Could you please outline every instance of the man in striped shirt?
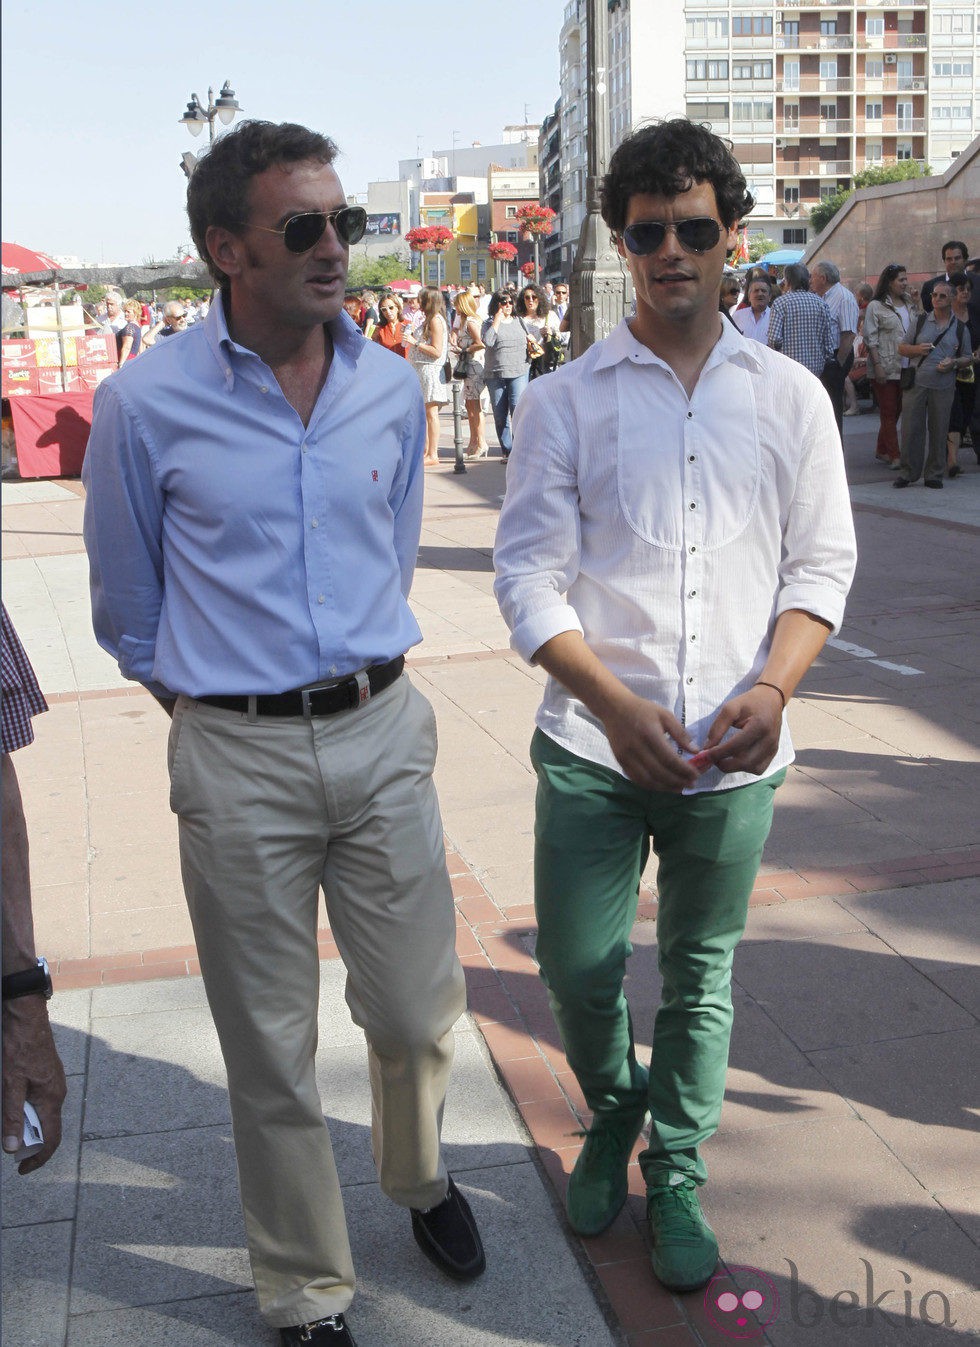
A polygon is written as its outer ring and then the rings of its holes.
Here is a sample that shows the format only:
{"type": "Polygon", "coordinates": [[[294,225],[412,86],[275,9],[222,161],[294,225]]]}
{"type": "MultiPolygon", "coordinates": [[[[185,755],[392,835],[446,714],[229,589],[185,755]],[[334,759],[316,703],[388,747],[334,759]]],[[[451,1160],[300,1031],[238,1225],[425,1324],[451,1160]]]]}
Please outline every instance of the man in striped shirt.
{"type": "Polygon", "coordinates": [[[654,1272],[671,1291],[694,1291],[714,1273],[719,1247],[696,1196],[707,1175],[699,1147],[717,1128],[724,1091],[732,1017],[731,968],[772,815],[773,796],[794,756],[783,708],[829,634],[839,626],[854,565],[854,538],[839,441],[827,396],[811,372],[739,333],[717,310],[722,267],[753,201],[727,144],[703,127],[677,119],[643,127],[618,146],[602,188],[602,212],[632,277],[637,310],[604,340],[527,391],[516,410],[514,446],[495,550],[496,593],[516,650],[549,673],[530,753],[538,776],[535,840],[536,953],[566,1054],[594,1118],[568,1184],[566,1210],[576,1233],[594,1236],[611,1223],[628,1195],[627,1167],[649,1112],[650,1135],[638,1158],[646,1185],[654,1272]],[[649,1070],[639,1061],[623,985],[640,877],[652,848],[658,854],[658,961],[664,981],[649,1070]]]}
{"type": "Polygon", "coordinates": [[[801,262],[786,266],[784,277],[789,288],[773,302],[770,313],[768,345],[793,359],[820,377],[828,360],[835,356],[839,342],[835,324],[826,303],[810,291],[810,272],[801,262]]]}

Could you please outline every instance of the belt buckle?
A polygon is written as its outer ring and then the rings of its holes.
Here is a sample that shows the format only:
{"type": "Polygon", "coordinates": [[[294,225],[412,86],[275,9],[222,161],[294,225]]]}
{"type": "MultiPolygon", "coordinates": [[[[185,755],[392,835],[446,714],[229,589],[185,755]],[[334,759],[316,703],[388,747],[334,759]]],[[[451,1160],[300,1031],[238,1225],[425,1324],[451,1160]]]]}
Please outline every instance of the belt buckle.
{"type": "Polygon", "coordinates": [[[301,711],[302,715],[305,720],[312,720],[312,715],[310,701],[310,692],[317,689],[304,688],[300,689],[301,705],[301,711]]]}
{"type": "Polygon", "coordinates": [[[357,690],[356,695],[353,701],[353,706],[360,706],[366,704],[371,698],[372,694],[368,675],[366,670],[358,670],[352,677],[356,685],[357,690]]]}

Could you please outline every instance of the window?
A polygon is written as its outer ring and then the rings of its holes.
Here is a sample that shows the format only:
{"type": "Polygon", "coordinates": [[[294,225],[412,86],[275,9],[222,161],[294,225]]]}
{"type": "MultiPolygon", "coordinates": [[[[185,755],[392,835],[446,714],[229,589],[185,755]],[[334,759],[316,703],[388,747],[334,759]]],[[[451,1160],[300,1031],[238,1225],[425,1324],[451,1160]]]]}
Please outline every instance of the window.
{"type": "Polygon", "coordinates": [[[477,261],[477,280],[485,280],[487,275],[487,269],[486,260],[480,257],[477,261]]]}
{"type": "Polygon", "coordinates": [[[826,121],[833,121],[837,119],[837,107],[836,103],[821,103],[819,115],[821,120],[826,121]]]}
{"type": "Polygon", "coordinates": [[[460,257],[460,279],[464,282],[469,282],[472,278],[472,260],[466,257],[460,257]]]}
{"type": "Polygon", "coordinates": [[[883,59],[879,57],[868,57],[865,63],[865,80],[879,80],[883,79],[884,69],[883,59]]]}
{"type": "Polygon", "coordinates": [[[784,104],[783,117],[784,126],[788,129],[798,128],[799,124],[799,104],[784,104]]]}
{"type": "Polygon", "coordinates": [[[744,15],[732,17],[732,32],[734,36],[755,36],[770,35],[773,31],[771,15],[744,15]]]}
{"type": "Polygon", "coordinates": [[[437,284],[439,278],[438,274],[439,264],[437,260],[427,260],[426,264],[427,282],[430,284],[437,284]]]}
{"type": "Polygon", "coordinates": [[[821,201],[826,200],[836,195],[839,189],[838,183],[832,184],[821,184],[820,189],[820,197],[821,201]]]}
{"type": "Polygon", "coordinates": [[[783,198],[785,205],[798,205],[800,197],[799,186],[784,186],[783,198]]]}
{"type": "Polygon", "coordinates": [[[805,245],[807,241],[807,228],[784,228],[782,232],[782,241],[784,245],[805,245]]]}
{"type": "Polygon", "coordinates": [[[832,36],[837,34],[837,18],[820,19],[820,32],[822,36],[832,36]]]}
{"type": "Polygon", "coordinates": [[[687,70],[687,80],[728,80],[729,64],[727,60],[688,60],[686,64],[687,70]]]}
{"type": "Polygon", "coordinates": [[[884,18],[881,16],[869,16],[866,19],[865,32],[867,37],[884,37],[884,18]]]}
{"type": "Polygon", "coordinates": [[[516,213],[517,209],[516,205],[507,205],[505,208],[505,219],[512,219],[516,218],[516,213]]]}
{"type": "Polygon", "coordinates": [[[951,59],[933,60],[933,76],[941,78],[959,78],[972,79],[973,71],[973,64],[972,59],[951,59]]]}
{"type": "Polygon", "coordinates": [[[825,58],[820,60],[819,73],[821,81],[837,80],[838,67],[836,58],[825,58]]]}
{"type": "Polygon", "coordinates": [[[711,17],[709,18],[689,18],[686,23],[687,39],[692,42],[699,43],[728,36],[728,17],[711,17]]]}
{"type": "MultiPolygon", "coordinates": [[[[933,121],[957,123],[969,122],[971,118],[971,107],[969,103],[962,105],[938,105],[933,107],[932,115],[933,121]]],[[[911,125],[901,125],[899,129],[908,131],[912,129],[911,125]]]]}
{"type": "Polygon", "coordinates": [[[899,161],[912,159],[912,143],[907,141],[898,141],[896,147],[896,159],[899,161]]]}
{"type": "Polygon", "coordinates": [[[785,90],[799,90],[800,86],[800,63],[797,59],[792,61],[784,61],[783,66],[783,86],[785,90]]]}
{"type": "Polygon", "coordinates": [[[727,121],[729,116],[729,104],[725,102],[704,102],[700,103],[687,103],[687,115],[690,120],[699,122],[704,121],[727,121]]]}
{"type": "Polygon", "coordinates": [[[896,129],[899,131],[911,131],[913,120],[913,104],[909,101],[899,101],[896,106],[896,129]]]}
{"type": "Polygon", "coordinates": [[[744,62],[732,62],[732,78],[736,80],[753,79],[771,79],[773,75],[773,64],[771,60],[766,61],[744,62]]]}
{"type": "Polygon", "coordinates": [[[865,118],[869,121],[880,121],[882,118],[882,103],[879,101],[869,101],[865,102],[865,118]]]}
{"type": "Polygon", "coordinates": [[[968,34],[973,32],[973,14],[961,10],[948,13],[938,13],[934,15],[935,32],[943,34],[968,34]]]}
{"type": "Polygon", "coordinates": [[[785,20],[782,25],[783,35],[787,38],[797,38],[799,35],[799,20],[785,20]]]}
{"type": "Polygon", "coordinates": [[[773,117],[773,102],[762,100],[744,100],[734,100],[732,104],[732,116],[735,121],[771,121],[773,117]]]}
{"type": "Polygon", "coordinates": [[[873,141],[867,140],[865,143],[865,161],[868,163],[880,163],[883,159],[883,145],[881,141],[873,141]]]}

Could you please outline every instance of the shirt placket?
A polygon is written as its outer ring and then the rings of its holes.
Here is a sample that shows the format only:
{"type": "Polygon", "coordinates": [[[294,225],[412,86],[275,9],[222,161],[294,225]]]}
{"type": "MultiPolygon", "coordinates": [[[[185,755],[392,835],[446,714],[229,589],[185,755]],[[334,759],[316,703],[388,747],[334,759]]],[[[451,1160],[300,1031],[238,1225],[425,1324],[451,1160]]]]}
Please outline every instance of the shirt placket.
{"type": "Polygon", "coordinates": [[[683,602],[683,649],[681,653],[682,700],[682,719],[685,724],[698,717],[689,713],[689,707],[697,708],[700,702],[700,665],[704,633],[703,628],[704,504],[702,488],[702,455],[700,430],[696,408],[691,404],[685,414],[683,444],[683,602]]]}

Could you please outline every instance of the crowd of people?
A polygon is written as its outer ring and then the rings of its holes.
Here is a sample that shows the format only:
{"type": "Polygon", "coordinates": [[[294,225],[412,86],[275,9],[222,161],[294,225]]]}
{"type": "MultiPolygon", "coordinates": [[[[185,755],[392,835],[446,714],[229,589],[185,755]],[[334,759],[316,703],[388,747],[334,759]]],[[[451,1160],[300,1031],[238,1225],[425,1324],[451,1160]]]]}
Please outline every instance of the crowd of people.
{"type": "Polygon", "coordinates": [[[97,332],[115,337],[117,366],[121,367],[152,346],[158,338],[170,336],[205,318],[209,310],[210,300],[205,297],[198,300],[171,300],[161,303],[154,300],[147,302],[134,298],[125,298],[120,292],[111,290],[89,310],[88,316],[97,332]]]}
{"type": "Polygon", "coordinates": [[[906,266],[893,262],[883,268],[875,286],[863,282],[852,290],[842,284],[839,269],[831,260],[819,260],[809,269],[801,263],[788,264],[779,280],[764,267],[749,268],[742,280],[732,271],[722,277],[718,306],[745,336],[783,352],[819,376],[831,399],[839,431],[843,433],[843,417],[860,414],[859,396],[866,395],[880,414],[875,459],[897,474],[893,485],[903,489],[922,477],[925,487],[941,490],[944,476],[952,479],[961,474],[960,449],[972,447],[980,464],[980,427],[976,427],[976,367],[980,361],[980,258],[970,259],[966,243],[952,239],[942,246],[943,271],[919,287],[910,284],[906,266]]]}

